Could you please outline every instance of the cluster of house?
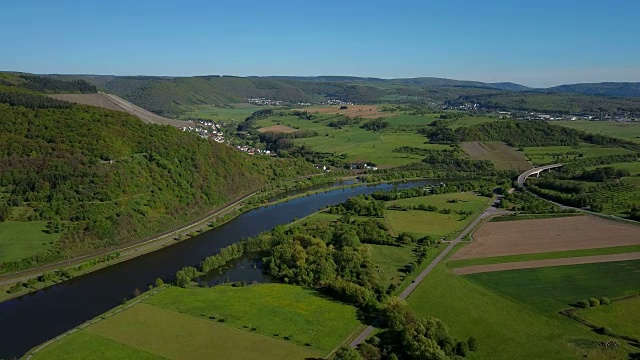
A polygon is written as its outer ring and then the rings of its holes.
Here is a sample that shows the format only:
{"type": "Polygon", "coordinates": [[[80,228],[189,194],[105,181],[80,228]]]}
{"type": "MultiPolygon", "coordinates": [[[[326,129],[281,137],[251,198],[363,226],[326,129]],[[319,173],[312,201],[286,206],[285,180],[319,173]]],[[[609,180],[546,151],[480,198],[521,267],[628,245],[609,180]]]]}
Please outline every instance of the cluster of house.
{"type": "MultiPolygon", "coordinates": [[[[640,120],[627,115],[623,115],[619,114],[615,115],[605,114],[600,116],[586,115],[577,115],[571,114],[567,115],[557,114],[552,115],[540,113],[530,112],[529,113],[516,115],[515,117],[522,119],[529,120],[567,120],[572,121],[581,120],[604,121],[629,122],[634,122],[640,120]]],[[[498,112],[500,114],[507,112],[498,112]]]]}
{"type": "Polygon", "coordinates": [[[353,105],[353,103],[351,102],[346,102],[341,100],[335,99],[330,99],[332,100],[328,100],[325,102],[321,103],[321,105],[353,105]]]}
{"type": "Polygon", "coordinates": [[[474,103],[464,103],[461,105],[451,105],[445,104],[440,107],[444,110],[462,110],[466,111],[479,110],[480,108],[480,104],[474,103]]]}
{"type": "Polygon", "coordinates": [[[263,155],[276,156],[275,152],[271,152],[270,150],[263,150],[249,146],[245,145],[239,145],[235,146],[235,148],[240,151],[245,152],[251,155],[260,154],[258,155],[263,155]]]}
{"type": "Polygon", "coordinates": [[[195,122],[195,126],[189,126],[180,128],[186,132],[191,132],[196,133],[200,136],[204,138],[209,138],[217,142],[221,143],[225,142],[224,134],[221,128],[226,124],[222,123],[216,123],[212,121],[204,120],[199,120],[195,122]]]}
{"type": "Polygon", "coordinates": [[[361,169],[368,170],[378,170],[377,166],[370,164],[365,163],[367,162],[355,162],[350,164],[350,169],[353,170],[357,170],[361,169]]]}
{"type": "Polygon", "coordinates": [[[248,103],[256,105],[263,105],[278,106],[282,106],[284,101],[265,99],[267,98],[248,98],[246,99],[245,99],[248,103]]]}

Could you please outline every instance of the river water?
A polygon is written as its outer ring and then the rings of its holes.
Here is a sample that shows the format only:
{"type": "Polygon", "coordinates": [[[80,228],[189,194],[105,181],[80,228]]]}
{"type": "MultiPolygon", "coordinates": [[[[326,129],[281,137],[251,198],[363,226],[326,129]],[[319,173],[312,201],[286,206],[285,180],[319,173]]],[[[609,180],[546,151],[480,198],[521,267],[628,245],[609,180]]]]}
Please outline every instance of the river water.
{"type": "MultiPolygon", "coordinates": [[[[33,293],[0,303],[0,359],[8,359],[21,356],[30,349],[122,303],[124,298],[131,298],[135,289],[143,290],[157,278],[171,280],[177,271],[186,266],[196,266],[206,257],[217,252],[223,247],[270,229],[280,224],[285,224],[313,213],[326,206],[341,203],[353,196],[371,193],[375,191],[429,185],[431,181],[414,181],[400,184],[384,184],[332,190],[299,198],[250,211],[219,227],[198,235],[192,238],[161,249],[78,277],[33,293]]],[[[207,275],[202,279],[211,285],[226,281],[269,282],[260,270],[260,266],[250,256],[233,261],[223,272],[207,275]]]]}

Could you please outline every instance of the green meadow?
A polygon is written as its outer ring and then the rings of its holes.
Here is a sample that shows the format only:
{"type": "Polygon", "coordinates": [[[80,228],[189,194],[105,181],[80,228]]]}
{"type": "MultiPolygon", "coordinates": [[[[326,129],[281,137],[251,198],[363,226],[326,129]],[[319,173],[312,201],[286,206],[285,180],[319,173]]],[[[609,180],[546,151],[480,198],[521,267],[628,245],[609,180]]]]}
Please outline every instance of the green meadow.
{"type": "Polygon", "coordinates": [[[597,326],[611,328],[615,334],[628,336],[640,339],[640,297],[633,297],[633,298],[612,302],[611,305],[603,305],[591,308],[579,310],[576,315],[597,326]]]}
{"type": "Polygon", "coordinates": [[[620,138],[631,141],[640,143],[640,122],[627,122],[599,121],[577,120],[575,121],[553,121],[552,124],[580,130],[589,133],[603,135],[620,138]]]}
{"type": "Polygon", "coordinates": [[[325,354],[330,352],[344,340],[360,323],[357,319],[355,307],[330,300],[315,292],[296,286],[281,284],[260,284],[246,287],[219,286],[211,288],[197,288],[187,289],[172,287],[146,300],[148,304],[182,313],[216,323],[222,321],[225,326],[231,327],[247,332],[253,332],[278,341],[294,344],[325,354]]]}
{"type": "MultiPolygon", "coordinates": [[[[266,127],[274,125],[285,125],[297,129],[315,131],[320,135],[312,137],[295,139],[295,143],[307,145],[315,151],[333,153],[339,155],[345,155],[348,161],[369,161],[381,166],[399,166],[404,165],[422,160],[422,156],[403,153],[394,153],[394,149],[405,146],[427,149],[448,149],[449,145],[429,144],[425,137],[413,131],[402,131],[391,129],[387,129],[380,132],[374,132],[363,129],[358,125],[345,126],[340,129],[330,127],[325,124],[332,115],[322,115],[318,121],[302,120],[294,116],[272,117],[257,122],[258,127],[266,127]]],[[[396,119],[403,116],[396,116],[391,119],[396,119]]]]}
{"type": "Polygon", "coordinates": [[[41,221],[21,222],[9,221],[7,222],[0,222],[0,262],[17,261],[48,249],[52,244],[60,238],[60,233],[49,234],[46,230],[46,221],[41,221]]]}
{"type": "Polygon", "coordinates": [[[186,112],[180,115],[180,119],[204,119],[216,121],[220,121],[239,122],[243,121],[254,112],[262,109],[266,109],[270,107],[247,104],[235,104],[231,107],[225,108],[212,105],[184,105],[180,107],[186,112]]]}
{"type": "Polygon", "coordinates": [[[587,168],[587,170],[592,170],[596,168],[607,167],[612,167],[616,169],[624,169],[629,171],[632,176],[639,175],[640,173],[640,161],[635,161],[637,162],[632,162],[618,163],[610,164],[595,166],[587,168]]]}
{"type": "Polygon", "coordinates": [[[463,229],[469,222],[475,218],[475,214],[484,208],[489,202],[488,198],[468,193],[451,193],[412,198],[397,200],[388,202],[389,205],[410,206],[416,206],[420,204],[431,205],[437,206],[438,210],[445,209],[450,209],[453,211],[449,214],[443,214],[438,211],[433,212],[417,210],[399,211],[401,210],[387,210],[386,218],[392,229],[395,233],[406,232],[412,233],[423,236],[428,235],[439,238],[445,236],[449,236],[463,229]],[[464,217],[454,212],[458,210],[473,211],[474,215],[464,217]],[[454,203],[450,203],[446,201],[456,199],[460,201],[454,203]]]}

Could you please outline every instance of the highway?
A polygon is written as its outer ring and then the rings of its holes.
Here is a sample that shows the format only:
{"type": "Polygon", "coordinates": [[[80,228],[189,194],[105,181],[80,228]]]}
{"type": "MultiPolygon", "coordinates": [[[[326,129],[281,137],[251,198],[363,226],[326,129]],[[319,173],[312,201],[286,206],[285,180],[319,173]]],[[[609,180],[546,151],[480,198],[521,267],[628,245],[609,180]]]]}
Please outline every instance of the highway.
{"type": "Polygon", "coordinates": [[[528,170],[523,173],[518,177],[517,181],[519,186],[524,186],[526,179],[530,176],[534,174],[538,174],[543,171],[548,170],[555,168],[561,167],[565,164],[550,164],[552,165],[547,165],[540,167],[535,168],[528,170]]]}

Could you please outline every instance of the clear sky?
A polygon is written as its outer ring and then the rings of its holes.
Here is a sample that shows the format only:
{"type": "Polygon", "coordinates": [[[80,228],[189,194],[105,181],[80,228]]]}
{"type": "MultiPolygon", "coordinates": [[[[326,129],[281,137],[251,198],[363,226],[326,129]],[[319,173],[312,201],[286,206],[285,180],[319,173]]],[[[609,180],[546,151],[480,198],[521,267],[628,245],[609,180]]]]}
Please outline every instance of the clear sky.
{"type": "Polygon", "coordinates": [[[430,76],[483,81],[510,81],[532,86],[549,86],[564,83],[614,81],[640,81],[640,0],[476,0],[346,1],[211,0],[203,1],[76,0],[4,1],[0,9],[0,69],[37,73],[80,73],[130,75],[196,75],[215,74],[238,75],[345,75],[389,78],[430,76]]]}

